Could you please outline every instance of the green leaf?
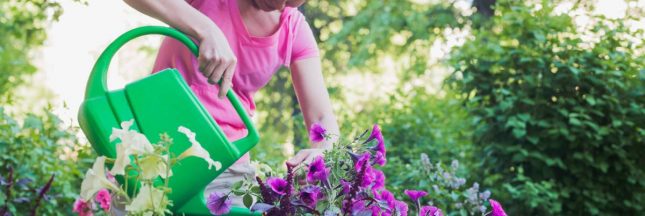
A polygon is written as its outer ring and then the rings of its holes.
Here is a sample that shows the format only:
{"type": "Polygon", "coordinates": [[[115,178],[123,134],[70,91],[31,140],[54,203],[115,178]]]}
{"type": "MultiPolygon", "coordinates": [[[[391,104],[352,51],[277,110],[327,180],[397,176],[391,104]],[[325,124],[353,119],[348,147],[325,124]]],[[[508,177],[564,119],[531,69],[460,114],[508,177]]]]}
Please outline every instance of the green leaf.
{"type": "Polygon", "coordinates": [[[243,197],[243,203],[245,206],[246,207],[250,209],[253,203],[253,197],[249,194],[245,194],[243,197]]]}

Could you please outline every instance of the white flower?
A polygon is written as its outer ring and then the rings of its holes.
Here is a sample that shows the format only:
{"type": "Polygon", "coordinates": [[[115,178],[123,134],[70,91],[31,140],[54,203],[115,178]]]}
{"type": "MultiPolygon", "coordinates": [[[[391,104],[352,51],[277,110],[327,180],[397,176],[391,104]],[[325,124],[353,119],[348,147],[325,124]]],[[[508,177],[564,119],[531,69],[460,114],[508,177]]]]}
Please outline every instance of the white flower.
{"type": "Polygon", "coordinates": [[[157,155],[149,155],[144,157],[139,160],[139,165],[142,171],[141,177],[145,179],[151,179],[160,176],[164,179],[173,175],[171,170],[166,174],[167,166],[166,162],[168,161],[168,156],[166,155],[161,156],[157,155]]]}
{"type": "Polygon", "coordinates": [[[211,169],[212,166],[215,166],[216,171],[221,169],[222,165],[219,161],[215,161],[211,159],[210,155],[200,144],[195,138],[196,134],[186,127],[180,126],[178,129],[178,131],[185,134],[188,138],[191,143],[191,147],[179,155],[178,159],[180,160],[187,157],[192,156],[199,157],[203,159],[207,162],[209,166],[208,168],[211,169]]]}
{"type": "Polygon", "coordinates": [[[114,175],[124,175],[125,167],[130,164],[130,158],[126,151],[126,147],[122,144],[118,144],[117,146],[116,144],[117,156],[115,162],[110,172],[114,175]]]}
{"type": "Polygon", "coordinates": [[[100,190],[106,188],[115,191],[121,190],[118,187],[108,180],[105,174],[105,169],[104,165],[105,161],[105,157],[100,155],[95,161],[92,168],[86,172],[85,177],[82,182],[80,195],[82,199],[86,201],[91,200],[96,193],[100,190]]]}
{"type": "Polygon", "coordinates": [[[130,164],[130,154],[137,154],[152,153],[154,150],[152,145],[146,137],[142,134],[129,128],[133,125],[134,120],[129,120],[121,123],[121,129],[113,128],[112,133],[110,136],[110,142],[119,138],[122,142],[116,145],[117,155],[115,163],[110,172],[115,175],[125,175],[125,167],[130,164]]]}
{"type": "Polygon", "coordinates": [[[126,205],[126,211],[130,213],[145,213],[142,215],[147,215],[153,212],[160,213],[163,215],[163,213],[169,203],[168,200],[163,191],[152,186],[144,183],[136,196],[129,205],[126,205]]]}
{"type": "Polygon", "coordinates": [[[121,140],[121,145],[125,145],[127,154],[133,154],[152,153],[154,150],[152,145],[146,137],[142,134],[129,128],[133,125],[134,120],[128,120],[130,121],[125,121],[121,123],[121,129],[113,128],[112,133],[110,136],[110,141],[116,140],[117,138],[121,140]]]}

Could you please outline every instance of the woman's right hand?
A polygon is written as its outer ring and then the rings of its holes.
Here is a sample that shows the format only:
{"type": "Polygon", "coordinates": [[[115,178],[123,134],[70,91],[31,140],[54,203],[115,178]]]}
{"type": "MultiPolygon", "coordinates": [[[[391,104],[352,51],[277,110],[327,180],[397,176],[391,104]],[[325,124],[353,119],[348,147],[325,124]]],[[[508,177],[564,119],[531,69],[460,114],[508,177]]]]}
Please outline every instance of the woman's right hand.
{"type": "Polygon", "coordinates": [[[190,5],[184,0],[123,0],[129,5],[141,12],[164,22],[173,27],[198,39],[200,44],[198,61],[199,63],[199,69],[212,85],[221,80],[219,97],[223,98],[232,86],[232,82],[233,74],[236,68],[237,60],[227,41],[226,37],[213,21],[202,13],[190,5]]]}
{"type": "Polygon", "coordinates": [[[237,64],[237,59],[230,46],[225,36],[220,29],[216,28],[207,32],[203,35],[199,35],[198,39],[200,40],[198,61],[199,63],[199,69],[208,80],[209,83],[214,84],[221,80],[219,92],[218,94],[219,98],[223,98],[232,86],[232,80],[237,64]]]}

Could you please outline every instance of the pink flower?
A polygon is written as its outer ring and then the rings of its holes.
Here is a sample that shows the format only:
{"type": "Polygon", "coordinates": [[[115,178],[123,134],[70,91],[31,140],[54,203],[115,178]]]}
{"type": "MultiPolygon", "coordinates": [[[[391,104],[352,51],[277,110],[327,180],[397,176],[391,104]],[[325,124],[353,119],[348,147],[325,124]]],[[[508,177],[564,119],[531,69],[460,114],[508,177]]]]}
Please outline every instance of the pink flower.
{"type": "Polygon", "coordinates": [[[500,203],[495,200],[491,199],[489,199],[489,203],[491,204],[492,210],[491,216],[507,216],[507,215],[503,209],[500,203]]]}
{"type": "Polygon", "coordinates": [[[223,215],[229,213],[231,209],[232,200],[229,197],[229,196],[223,193],[214,192],[209,195],[209,196],[207,200],[207,206],[211,214],[216,215],[223,215]]]}
{"type": "Polygon", "coordinates": [[[74,204],[73,208],[73,212],[78,213],[79,216],[93,216],[93,213],[91,207],[91,203],[86,202],[81,199],[77,199],[74,204]]]}
{"type": "Polygon", "coordinates": [[[272,190],[274,192],[280,195],[284,195],[286,194],[289,187],[288,186],[288,182],[285,180],[280,178],[274,177],[272,177],[268,179],[267,182],[272,190]]]}
{"type": "Polygon", "coordinates": [[[95,197],[95,199],[100,205],[103,210],[107,212],[110,210],[111,200],[111,196],[108,190],[106,189],[102,189],[98,191],[95,197]]]}
{"type": "Polygon", "coordinates": [[[422,197],[427,195],[427,192],[418,190],[404,190],[404,192],[412,201],[416,203],[422,197]]]}
{"type": "Polygon", "coordinates": [[[328,178],[328,176],[330,172],[330,168],[327,168],[325,164],[324,160],[322,156],[317,156],[308,167],[308,172],[306,177],[308,182],[310,183],[314,183],[318,181],[326,182],[328,178]]]}
{"type": "Polygon", "coordinates": [[[325,128],[323,128],[319,123],[316,123],[312,124],[310,129],[309,130],[309,137],[311,141],[315,143],[323,141],[325,138],[326,132],[327,132],[325,128]]]}

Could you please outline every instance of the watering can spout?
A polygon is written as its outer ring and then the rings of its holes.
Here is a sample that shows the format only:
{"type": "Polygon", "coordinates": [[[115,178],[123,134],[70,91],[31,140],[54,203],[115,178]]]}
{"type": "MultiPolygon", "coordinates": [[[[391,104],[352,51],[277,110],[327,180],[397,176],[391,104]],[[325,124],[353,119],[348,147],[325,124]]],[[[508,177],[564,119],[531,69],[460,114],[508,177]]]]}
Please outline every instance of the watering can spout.
{"type": "MultiPolygon", "coordinates": [[[[143,133],[153,144],[160,140],[159,134],[166,133],[174,140],[169,152],[175,155],[179,155],[191,146],[190,141],[178,131],[179,126],[183,126],[195,132],[197,140],[210,155],[213,160],[222,163],[220,170],[212,170],[203,160],[193,157],[186,158],[172,168],[173,175],[167,182],[172,191],[167,197],[173,202],[172,212],[193,215],[209,215],[203,193],[205,186],[255,146],[259,140],[258,132],[235,93],[231,89],[227,93],[227,97],[246,127],[248,132],[244,138],[231,142],[227,138],[212,116],[203,106],[176,69],[166,69],[128,84],[122,89],[110,91],[107,88],[107,73],[110,61],[119,48],[129,41],[137,37],[150,34],[159,34],[169,36],[180,41],[194,54],[198,55],[198,47],[189,37],[171,27],[147,26],[131,30],[122,35],[107,47],[96,62],[88,81],[85,98],[79,112],[79,124],[97,153],[112,158],[116,157],[115,143],[108,140],[113,128],[120,128],[120,122],[135,119],[133,129],[143,133]]],[[[253,215],[247,210],[238,210],[232,215],[253,215]]],[[[133,187],[137,184],[127,184],[133,187]]]]}

